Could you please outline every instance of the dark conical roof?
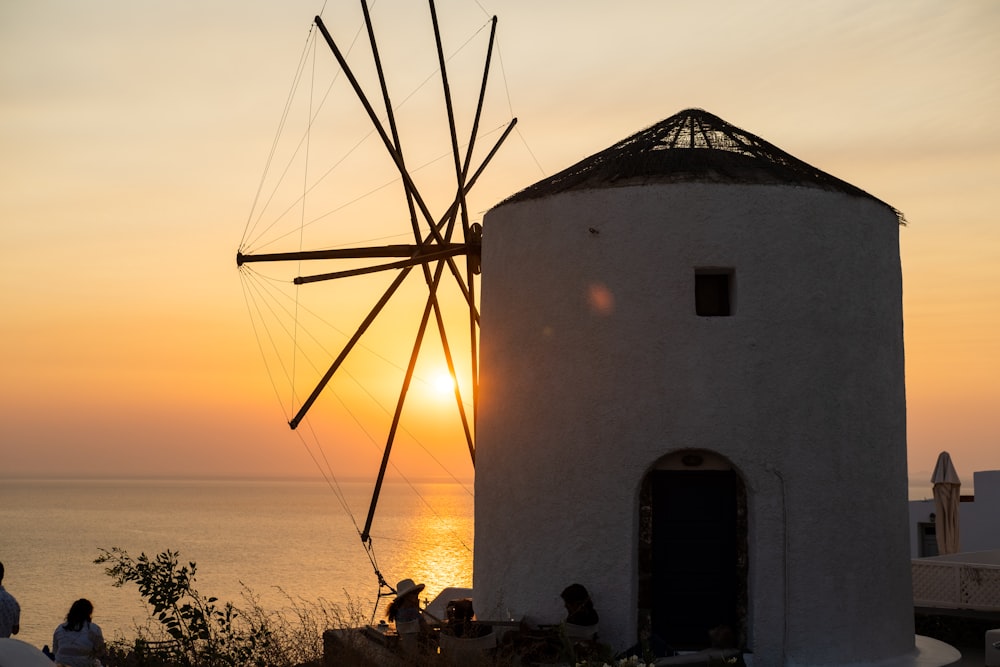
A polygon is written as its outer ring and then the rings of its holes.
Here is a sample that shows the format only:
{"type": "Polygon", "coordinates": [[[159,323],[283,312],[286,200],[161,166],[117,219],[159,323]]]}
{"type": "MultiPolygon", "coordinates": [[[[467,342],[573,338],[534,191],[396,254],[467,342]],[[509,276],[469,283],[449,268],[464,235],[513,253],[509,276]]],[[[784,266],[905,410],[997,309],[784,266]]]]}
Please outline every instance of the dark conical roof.
{"type": "Polygon", "coordinates": [[[874,199],[892,208],[864,191],[794,157],[759,137],[734,126],[712,114],[700,109],[688,109],[672,116],[515,194],[502,203],[538,198],[566,191],[655,183],[692,182],[796,185],[842,192],[874,199]]]}

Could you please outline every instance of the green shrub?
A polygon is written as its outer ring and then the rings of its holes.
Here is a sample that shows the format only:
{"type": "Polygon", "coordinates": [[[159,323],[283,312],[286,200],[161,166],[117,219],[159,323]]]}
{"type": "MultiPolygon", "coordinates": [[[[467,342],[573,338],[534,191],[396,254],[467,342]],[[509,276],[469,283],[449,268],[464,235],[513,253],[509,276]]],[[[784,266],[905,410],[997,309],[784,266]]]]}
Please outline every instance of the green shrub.
{"type": "Polygon", "coordinates": [[[216,597],[205,597],[194,588],[197,563],[179,564],[179,553],[167,550],[150,559],[144,552],[136,559],[122,549],[115,547],[110,550],[103,549],[94,563],[106,565],[105,571],[113,580],[116,587],[136,583],[141,597],[150,608],[150,618],[160,629],[139,629],[139,635],[131,647],[127,663],[151,667],[168,664],[186,667],[234,667],[275,665],[272,633],[264,617],[244,616],[229,602],[220,605],[216,597]]]}

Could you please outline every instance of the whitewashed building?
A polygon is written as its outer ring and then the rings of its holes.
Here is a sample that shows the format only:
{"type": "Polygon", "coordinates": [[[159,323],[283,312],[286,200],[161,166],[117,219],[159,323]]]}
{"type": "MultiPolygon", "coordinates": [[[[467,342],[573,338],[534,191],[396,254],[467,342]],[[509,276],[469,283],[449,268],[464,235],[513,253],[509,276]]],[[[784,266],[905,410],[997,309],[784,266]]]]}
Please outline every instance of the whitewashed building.
{"type": "MultiPolygon", "coordinates": [[[[959,505],[960,553],[1000,550],[1000,469],[973,472],[972,487],[976,492],[963,495],[959,505]]],[[[909,501],[910,553],[912,558],[937,556],[935,504],[933,498],[909,501]]]]}
{"type": "Polygon", "coordinates": [[[898,211],[874,197],[701,110],[688,109],[504,200],[485,216],[482,255],[481,403],[478,420],[474,584],[479,615],[509,612],[540,622],[558,622],[565,614],[558,593],[573,581],[586,585],[601,616],[601,638],[621,649],[652,633],[677,648],[705,648],[710,628],[728,624],[759,665],[842,665],[904,660],[915,652],[908,546],[904,370],[898,211]]]}

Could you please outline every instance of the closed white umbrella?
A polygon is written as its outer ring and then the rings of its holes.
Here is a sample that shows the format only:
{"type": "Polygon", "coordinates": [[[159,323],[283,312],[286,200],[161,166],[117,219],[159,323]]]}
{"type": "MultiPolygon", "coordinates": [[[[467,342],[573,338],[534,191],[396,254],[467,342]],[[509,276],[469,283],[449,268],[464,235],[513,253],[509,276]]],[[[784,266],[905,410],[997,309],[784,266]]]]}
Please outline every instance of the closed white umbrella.
{"type": "Polygon", "coordinates": [[[946,554],[957,553],[960,549],[959,514],[960,492],[961,483],[948,452],[943,450],[939,455],[931,481],[933,485],[933,494],[935,502],[936,524],[936,536],[939,554],[946,554]]]}

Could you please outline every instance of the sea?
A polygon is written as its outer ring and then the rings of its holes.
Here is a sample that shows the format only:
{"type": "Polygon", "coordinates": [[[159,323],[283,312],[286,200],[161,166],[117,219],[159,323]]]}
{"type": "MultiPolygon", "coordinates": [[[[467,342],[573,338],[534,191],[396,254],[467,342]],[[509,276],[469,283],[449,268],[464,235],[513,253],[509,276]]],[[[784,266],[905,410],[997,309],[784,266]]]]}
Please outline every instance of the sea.
{"type": "MultiPolygon", "coordinates": [[[[143,554],[153,557],[166,550],[177,552],[181,564],[196,563],[194,587],[203,595],[246,609],[254,607],[288,615],[322,605],[335,607],[348,618],[359,613],[370,622],[380,590],[376,570],[392,585],[407,577],[425,585],[428,599],[447,586],[470,587],[472,576],[473,514],[472,485],[453,481],[416,483],[388,482],[383,485],[370,530],[373,559],[360,539],[374,488],[371,480],[336,484],[324,480],[0,479],[0,560],[5,566],[4,586],[21,606],[21,629],[17,638],[40,647],[51,643],[53,633],[75,599],[88,598],[94,605],[94,619],[108,639],[135,637],[134,627],[145,623],[149,615],[135,584],[125,583],[120,589],[96,560],[103,551],[119,547],[135,558],[143,554]]],[[[387,599],[381,599],[378,614],[383,615],[387,599]]]]}
{"type": "MultiPolygon", "coordinates": [[[[373,490],[372,481],[354,481],[340,484],[319,480],[103,479],[0,479],[0,560],[6,568],[4,587],[18,599],[22,610],[20,639],[40,647],[51,643],[52,633],[76,598],[87,598],[95,604],[94,618],[109,639],[135,637],[134,627],[146,623],[149,614],[134,583],[118,588],[95,559],[116,546],[134,557],[144,554],[153,557],[166,550],[178,552],[181,564],[196,563],[195,588],[203,595],[249,610],[251,597],[260,609],[290,615],[321,603],[338,609],[349,619],[359,614],[366,623],[374,619],[379,590],[376,568],[392,586],[405,577],[426,584],[425,597],[430,599],[447,586],[470,587],[472,582],[473,510],[472,484],[452,481],[415,483],[388,482],[383,486],[370,531],[373,560],[360,540],[373,490]]],[[[932,498],[931,484],[911,479],[910,500],[932,498]]],[[[377,609],[380,617],[388,600],[382,599],[377,609]]]]}

